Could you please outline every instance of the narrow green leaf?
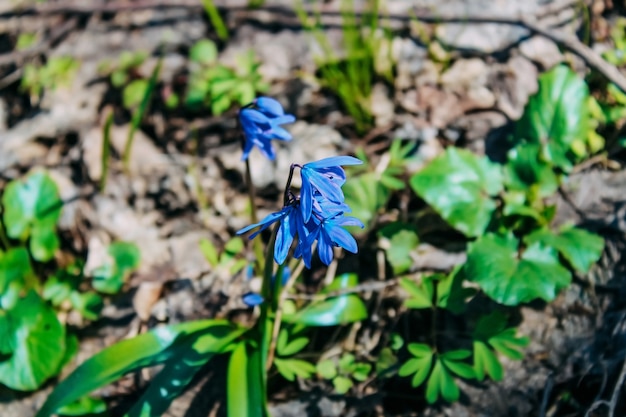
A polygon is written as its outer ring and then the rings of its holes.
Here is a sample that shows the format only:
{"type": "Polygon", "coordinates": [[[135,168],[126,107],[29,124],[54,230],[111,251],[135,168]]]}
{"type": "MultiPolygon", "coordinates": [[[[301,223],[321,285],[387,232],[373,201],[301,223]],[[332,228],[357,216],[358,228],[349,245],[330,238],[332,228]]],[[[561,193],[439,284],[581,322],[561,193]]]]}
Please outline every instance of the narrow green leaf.
{"type": "Polygon", "coordinates": [[[278,352],[281,356],[288,356],[293,355],[299,352],[309,343],[309,339],[305,337],[301,337],[293,340],[286,345],[282,350],[278,352]]]}
{"type": "Polygon", "coordinates": [[[433,350],[431,346],[424,344],[410,343],[407,347],[410,353],[417,357],[431,356],[433,354],[433,350]]]}
{"type": "Polygon", "coordinates": [[[481,381],[484,380],[485,372],[495,381],[501,381],[504,375],[504,370],[497,357],[486,344],[481,341],[474,341],[473,345],[474,351],[474,370],[477,380],[481,381]]]}
{"type": "Polygon", "coordinates": [[[468,364],[460,362],[446,358],[442,358],[441,360],[448,369],[455,374],[463,378],[467,379],[471,379],[475,378],[475,373],[472,367],[468,364]]]}
{"type": "Polygon", "coordinates": [[[123,340],[103,350],[83,363],[63,381],[57,385],[37,414],[37,417],[49,416],[59,408],[84,396],[96,389],[106,385],[118,379],[125,374],[140,368],[155,365],[176,357],[181,351],[186,349],[203,335],[209,333],[227,335],[232,332],[233,326],[226,321],[218,320],[200,320],[171,326],[162,326],[131,339],[123,340]]]}
{"type": "Polygon", "coordinates": [[[419,285],[407,278],[401,278],[400,285],[403,289],[409,293],[411,297],[404,302],[404,304],[407,308],[420,309],[428,308],[432,307],[432,296],[433,288],[432,283],[423,282],[419,285]]]}
{"type": "Polygon", "coordinates": [[[249,347],[245,342],[241,342],[236,346],[231,355],[228,366],[227,385],[227,412],[229,417],[262,417],[266,415],[261,398],[260,397],[266,393],[261,392],[261,375],[264,371],[262,361],[259,360],[258,350],[249,347]]]}
{"type": "Polygon", "coordinates": [[[124,417],[160,417],[166,412],[172,401],[182,394],[194,377],[213,357],[217,353],[221,353],[232,343],[234,339],[240,336],[244,329],[231,329],[230,333],[225,333],[219,328],[215,334],[210,333],[202,335],[194,343],[180,349],[176,356],[170,359],[163,368],[151,382],[149,386],[140,399],[124,417]]]}

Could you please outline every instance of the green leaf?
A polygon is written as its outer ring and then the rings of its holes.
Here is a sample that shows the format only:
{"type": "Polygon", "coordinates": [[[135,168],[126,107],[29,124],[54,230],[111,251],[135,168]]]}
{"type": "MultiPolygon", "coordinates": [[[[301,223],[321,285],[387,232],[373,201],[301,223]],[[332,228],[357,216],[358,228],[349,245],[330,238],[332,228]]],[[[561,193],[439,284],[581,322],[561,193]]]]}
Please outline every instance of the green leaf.
{"type": "Polygon", "coordinates": [[[408,278],[401,278],[400,285],[410,295],[409,299],[405,300],[404,304],[407,308],[420,309],[428,308],[432,307],[433,288],[432,281],[428,280],[423,280],[419,285],[408,278]]]}
{"type": "Polygon", "coordinates": [[[290,323],[295,323],[310,326],[331,326],[347,324],[363,320],[367,318],[367,310],[365,305],[361,299],[355,294],[347,294],[309,305],[293,315],[288,315],[284,316],[284,321],[290,323]]]}
{"type": "Polygon", "coordinates": [[[356,363],[353,370],[352,375],[353,378],[357,381],[363,382],[363,381],[367,380],[368,377],[371,371],[372,366],[368,363],[356,363]]]}
{"type": "Polygon", "coordinates": [[[442,354],[439,356],[443,359],[456,360],[460,360],[465,359],[471,356],[471,352],[468,350],[461,349],[463,350],[459,350],[449,351],[442,354]]]}
{"type": "Polygon", "coordinates": [[[25,248],[20,247],[11,249],[5,253],[0,255],[0,308],[11,309],[15,301],[14,297],[8,297],[12,294],[9,290],[10,286],[19,291],[33,287],[38,283],[31,266],[28,252],[25,248]]]}
{"type": "Polygon", "coordinates": [[[355,359],[356,359],[354,355],[350,353],[344,353],[340,358],[338,363],[339,371],[345,373],[349,373],[353,371],[353,367],[355,363],[355,359]]]}
{"type": "Polygon", "coordinates": [[[217,59],[218,52],[217,47],[214,42],[208,39],[202,39],[195,43],[190,50],[189,55],[189,59],[193,62],[197,62],[201,64],[208,65],[215,63],[217,59]]]}
{"type": "Polygon", "coordinates": [[[326,360],[319,361],[316,366],[316,371],[321,377],[329,380],[335,378],[337,375],[337,368],[336,363],[329,359],[324,359],[326,360]]]}
{"type": "Polygon", "coordinates": [[[555,193],[559,185],[559,180],[557,176],[554,172],[552,166],[541,158],[542,150],[540,144],[530,143],[519,144],[508,153],[508,161],[504,168],[505,175],[507,186],[511,189],[525,191],[532,186],[536,186],[539,191],[539,197],[548,197],[555,193]]]}
{"type": "Polygon", "coordinates": [[[126,339],[106,348],[83,363],[54,389],[36,416],[41,417],[49,416],[59,408],[84,396],[96,389],[106,385],[120,378],[125,374],[144,367],[157,365],[179,357],[190,346],[201,340],[203,336],[209,336],[209,341],[216,338],[226,338],[232,335],[235,329],[229,322],[221,320],[199,320],[175,325],[158,327],[148,332],[131,339],[126,339]]]}
{"type": "Polygon", "coordinates": [[[504,370],[497,357],[484,342],[475,340],[473,343],[474,355],[474,369],[475,375],[478,381],[484,380],[486,374],[495,381],[501,381],[504,375],[504,370]]]}
{"type": "Polygon", "coordinates": [[[399,222],[394,222],[384,227],[377,233],[379,240],[379,246],[385,250],[387,256],[387,260],[392,267],[394,274],[401,274],[409,270],[413,263],[410,253],[418,246],[419,239],[414,227],[412,225],[399,222]]]}
{"type": "Polygon", "coordinates": [[[539,77],[539,91],[529,98],[522,117],[516,125],[516,138],[524,139],[531,143],[542,145],[544,149],[544,158],[553,164],[567,171],[573,167],[567,156],[573,142],[577,139],[584,140],[588,129],[589,115],[587,103],[589,92],[586,83],[570,69],[564,65],[560,65],[539,77]]]}
{"type": "Polygon", "coordinates": [[[564,258],[578,271],[584,273],[588,272],[592,264],[596,262],[601,256],[604,246],[604,239],[596,234],[591,233],[579,228],[572,227],[562,229],[558,234],[556,234],[547,229],[541,229],[529,235],[524,239],[527,244],[532,244],[536,242],[540,242],[559,251],[564,258]]]}
{"type": "Polygon", "coordinates": [[[217,267],[219,259],[218,252],[215,246],[212,242],[207,239],[201,239],[199,243],[200,249],[202,253],[207,261],[212,267],[217,267]]]}
{"type": "Polygon", "coordinates": [[[445,220],[453,227],[471,238],[482,234],[489,223],[496,204],[491,196],[498,194],[502,188],[502,176],[500,167],[496,164],[492,163],[485,157],[479,157],[466,150],[449,147],[444,154],[438,157],[410,179],[410,184],[415,192],[427,202],[445,220]]]}
{"type": "Polygon", "coordinates": [[[445,368],[440,360],[437,360],[427,384],[426,393],[426,399],[431,404],[435,403],[438,399],[440,395],[448,402],[453,402],[458,400],[460,393],[454,379],[447,369],[445,368]]]}
{"type": "Polygon", "coordinates": [[[463,378],[467,379],[471,379],[475,378],[475,373],[473,368],[468,364],[450,359],[446,358],[442,356],[441,359],[444,365],[451,371],[455,374],[463,378]]]}
{"type": "Polygon", "coordinates": [[[58,414],[62,416],[74,416],[81,417],[87,415],[98,414],[106,412],[107,408],[105,400],[88,397],[83,397],[78,400],[59,409],[58,414]]]}
{"type": "Polygon", "coordinates": [[[280,356],[289,356],[297,353],[303,349],[309,342],[309,339],[305,337],[301,337],[293,340],[285,346],[280,350],[277,350],[280,356]]]}
{"type": "Polygon", "coordinates": [[[516,328],[509,328],[488,339],[489,344],[497,351],[514,360],[519,360],[523,359],[523,352],[520,352],[522,348],[528,345],[529,341],[529,337],[516,337],[516,328]]]}
{"type": "Polygon", "coordinates": [[[0,362],[0,382],[9,387],[16,390],[27,391],[37,389],[49,378],[55,375],[58,371],[65,354],[66,344],[65,327],[59,322],[54,311],[33,291],[31,291],[9,311],[6,316],[11,327],[9,333],[11,338],[12,354],[7,360],[0,362]]]}
{"type": "Polygon", "coordinates": [[[89,320],[97,320],[103,307],[103,298],[94,292],[89,292],[81,293],[77,291],[72,291],[69,298],[73,308],[79,312],[83,317],[89,320]]]}
{"type": "Polygon", "coordinates": [[[44,225],[35,225],[31,230],[30,249],[34,259],[45,262],[52,259],[56,251],[60,245],[59,239],[54,229],[44,225]]]}
{"type": "Polygon", "coordinates": [[[124,417],[160,417],[165,413],[172,401],[182,394],[194,377],[216,353],[224,352],[229,345],[242,333],[243,329],[231,329],[225,331],[219,330],[214,333],[209,333],[199,336],[195,341],[180,349],[176,356],[169,360],[156,377],[151,381],[149,386],[140,399],[124,417]]]}
{"type": "Polygon", "coordinates": [[[411,343],[407,346],[408,351],[416,357],[422,357],[429,356],[433,354],[433,350],[431,346],[425,344],[411,343]]]}
{"type": "Polygon", "coordinates": [[[94,270],[92,285],[97,291],[108,294],[114,294],[119,291],[130,274],[139,266],[140,260],[140,252],[136,245],[126,242],[115,242],[108,246],[107,252],[111,258],[107,262],[94,270]]]}
{"type": "Polygon", "coordinates": [[[265,395],[261,390],[261,375],[266,369],[257,369],[264,366],[259,359],[258,350],[249,348],[245,342],[241,342],[236,346],[231,355],[228,366],[227,385],[227,395],[228,417],[261,417],[266,415],[260,396],[265,395]]]}
{"type": "Polygon", "coordinates": [[[335,389],[335,391],[339,394],[346,394],[350,389],[353,385],[353,381],[348,378],[343,376],[338,376],[333,379],[333,385],[335,389]]]}
{"type": "Polygon", "coordinates": [[[50,252],[54,252],[58,246],[58,239],[50,238],[50,233],[53,233],[60,215],[62,205],[56,184],[44,171],[35,171],[27,176],[24,181],[13,181],[8,184],[3,195],[2,202],[4,209],[4,223],[9,237],[25,241],[33,233],[33,229],[37,229],[37,241],[34,245],[38,256],[45,255],[42,259],[33,254],[36,260],[45,261],[51,259],[50,252]]]}
{"type": "Polygon", "coordinates": [[[142,79],[138,79],[132,81],[124,87],[122,95],[123,95],[123,105],[127,110],[131,110],[137,107],[141,102],[148,89],[148,80],[142,79]]]}
{"type": "Polygon", "coordinates": [[[365,226],[366,230],[370,227],[373,220],[379,211],[386,205],[390,195],[389,191],[380,182],[375,173],[367,173],[356,177],[352,177],[347,180],[343,187],[345,198],[345,202],[352,210],[351,215],[362,221],[365,226]]]}
{"type": "Polygon", "coordinates": [[[304,378],[310,378],[316,371],[316,367],[312,364],[306,361],[298,359],[291,358],[289,359],[275,358],[274,363],[281,374],[286,379],[290,381],[294,381],[297,376],[304,378]]]}
{"type": "Polygon", "coordinates": [[[569,271],[560,265],[555,249],[543,246],[538,242],[530,245],[518,259],[518,240],[511,236],[504,237],[492,234],[487,234],[470,245],[464,272],[469,280],[476,282],[487,295],[499,303],[512,306],[539,298],[549,302],[556,297],[557,291],[569,285],[571,278],[569,271]]]}

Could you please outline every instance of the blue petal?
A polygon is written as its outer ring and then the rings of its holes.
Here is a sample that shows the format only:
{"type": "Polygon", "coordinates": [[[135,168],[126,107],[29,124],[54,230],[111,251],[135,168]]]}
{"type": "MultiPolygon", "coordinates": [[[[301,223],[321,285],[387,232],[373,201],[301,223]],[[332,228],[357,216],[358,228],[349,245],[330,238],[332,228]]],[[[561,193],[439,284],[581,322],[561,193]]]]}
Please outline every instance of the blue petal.
{"type": "Polygon", "coordinates": [[[272,98],[268,97],[258,97],[254,102],[260,111],[270,116],[275,117],[284,115],[284,110],[281,104],[276,100],[272,98]]]}
{"type": "Polygon", "coordinates": [[[288,114],[278,117],[277,117],[270,119],[270,124],[274,127],[283,124],[293,123],[295,120],[295,116],[291,115],[292,114],[288,114]]]}
{"type": "Polygon", "coordinates": [[[350,252],[354,253],[358,253],[358,246],[353,236],[347,231],[339,226],[331,226],[331,224],[327,224],[325,229],[331,239],[332,239],[333,243],[345,249],[350,252]]]}
{"type": "Polygon", "coordinates": [[[291,222],[289,218],[291,213],[288,213],[282,220],[279,227],[276,238],[274,250],[274,259],[280,266],[284,263],[294,238],[295,230],[291,230],[291,222]]]}
{"type": "Polygon", "coordinates": [[[330,238],[323,229],[319,236],[318,243],[318,252],[320,259],[325,265],[329,265],[332,261],[334,256],[333,251],[334,244],[330,238]]]}
{"type": "Polygon", "coordinates": [[[271,125],[270,119],[267,116],[260,112],[253,109],[248,108],[242,109],[239,113],[239,117],[242,125],[249,125],[254,124],[262,126],[266,126],[268,129],[271,125]]]}
{"type": "Polygon", "coordinates": [[[313,189],[310,183],[309,177],[305,171],[301,169],[301,173],[302,187],[300,193],[300,206],[302,214],[303,219],[305,223],[309,221],[312,212],[313,198],[313,189]]]}
{"type": "Polygon", "coordinates": [[[259,294],[250,292],[251,293],[247,293],[242,296],[242,300],[247,306],[252,307],[259,305],[264,302],[264,298],[259,294]]]}
{"type": "Polygon", "coordinates": [[[264,135],[259,135],[255,141],[255,143],[259,149],[269,160],[273,161],[276,156],[274,149],[271,144],[270,138],[269,138],[264,135]]]}
{"type": "Polygon", "coordinates": [[[345,217],[340,217],[333,221],[338,225],[343,226],[357,226],[361,228],[364,228],[364,224],[357,218],[349,216],[345,217]]]}
{"type": "Polygon", "coordinates": [[[284,216],[284,210],[269,214],[263,219],[259,222],[245,227],[236,232],[237,236],[238,235],[245,233],[257,227],[261,226],[261,229],[253,234],[250,238],[251,239],[255,236],[261,231],[264,230],[277,220],[284,216]]]}
{"type": "Polygon", "coordinates": [[[281,127],[277,126],[275,127],[274,127],[267,133],[272,139],[276,139],[286,141],[292,140],[292,135],[285,129],[281,127]]]}
{"type": "Polygon", "coordinates": [[[330,180],[324,175],[317,171],[303,168],[300,172],[306,175],[310,184],[318,190],[322,196],[336,203],[342,203],[344,200],[344,196],[340,186],[336,183],[330,180]]]}
{"type": "Polygon", "coordinates": [[[350,165],[358,165],[363,163],[362,161],[354,157],[348,156],[336,156],[327,158],[317,161],[308,163],[303,166],[315,169],[326,168],[335,166],[350,165]]]}

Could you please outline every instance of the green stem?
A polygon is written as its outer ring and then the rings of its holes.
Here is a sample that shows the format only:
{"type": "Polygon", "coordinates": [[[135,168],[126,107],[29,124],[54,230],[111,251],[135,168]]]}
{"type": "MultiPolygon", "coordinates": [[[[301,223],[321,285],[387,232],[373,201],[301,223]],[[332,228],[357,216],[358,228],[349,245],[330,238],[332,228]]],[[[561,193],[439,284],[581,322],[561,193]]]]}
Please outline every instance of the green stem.
{"type": "MultiPolygon", "coordinates": [[[[245,159],[246,169],[246,181],[248,189],[248,194],[250,207],[251,219],[251,223],[258,223],[258,218],[255,204],[256,194],[254,184],[252,180],[249,160],[245,159]]],[[[253,239],[252,242],[256,260],[255,265],[255,274],[260,275],[263,271],[264,265],[263,260],[265,257],[263,250],[263,246],[260,238],[258,239],[253,239]]],[[[270,266],[274,263],[270,262],[270,266]]],[[[273,248],[270,252],[273,253],[273,248]]]]}
{"type": "Polygon", "coordinates": [[[268,416],[267,407],[267,373],[266,364],[268,359],[269,345],[270,345],[273,331],[273,323],[275,308],[275,302],[273,299],[272,283],[274,264],[273,254],[278,228],[277,224],[273,230],[271,238],[267,248],[265,263],[264,267],[261,294],[265,301],[260,305],[260,315],[258,323],[259,330],[258,337],[259,346],[258,365],[261,370],[261,389],[263,401],[263,408],[268,416]]]}

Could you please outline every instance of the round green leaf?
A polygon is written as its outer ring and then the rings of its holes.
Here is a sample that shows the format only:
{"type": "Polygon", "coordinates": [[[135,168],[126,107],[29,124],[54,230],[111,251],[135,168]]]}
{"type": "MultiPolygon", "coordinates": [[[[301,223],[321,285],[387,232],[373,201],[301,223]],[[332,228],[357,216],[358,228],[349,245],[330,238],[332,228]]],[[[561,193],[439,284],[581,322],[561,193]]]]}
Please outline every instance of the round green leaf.
{"type": "Polygon", "coordinates": [[[485,157],[479,157],[466,150],[450,147],[421,171],[415,174],[410,180],[410,184],[415,192],[421,197],[453,227],[468,236],[472,237],[481,235],[489,223],[496,204],[491,196],[496,195],[502,188],[502,175],[499,165],[492,163],[485,157]]]}
{"type": "Polygon", "coordinates": [[[470,244],[465,270],[467,278],[477,283],[485,293],[497,302],[507,305],[516,305],[539,298],[549,302],[554,299],[558,290],[567,286],[571,281],[571,276],[568,270],[560,265],[556,251],[539,243],[531,244],[518,259],[518,240],[511,236],[505,237],[489,234],[470,244]]]}
{"type": "Polygon", "coordinates": [[[202,39],[194,44],[192,48],[190,49],[189,58],[191,61],[196,62],[207,65],[214,63],[216,61],[218,53],[217,47],[214,42],[208,39],[202,39]]]}
{"type": "Polygon", "coordinates": [[[58,371],[65,354],[66,345],[65,328],[58,320],[53,310],[45,304],[35,292],[31,291],[12,308],[7,313],[8,320],[11,325],[10,331],[12,354],[7,360],[0,362],[0,382],[13,389],[25,391],[37,389],[49,378],[55,375],[58,371]]]}
{"type": "Polygon", "coordinates": [[[539,77],[539,91],[529,99],[523,114],[516,127],[516,136],[532,143],[544,145],[544,157],[555,165],[565,170],[573,167],[567,156],[575,139],[584,140],[588,132],[589,114],[587,103],[589,93],[587,84],[565,65],[560,65],[539,77]]]}
{"type": "Polygon", "coordinates": [[[11,238],[24,240],[28,238],[34,225],[44,228],[54,228],[59,218],[62,206],[56,183],[43,171],[36,171],[28,175],[24,181],[12,181],[6,187],[2,199],[4,210],[4,222],[7,233],[11,238]]]}
{"type": "Polygon", "coordinates": [[[348,392],[353,385],[353,383],[349,378],[342,376],[337,376],[337,377],[333,379],[333,383],[335,390],[338,394],[344,394],[348,392]]]}
{"type": "Polygon", "coordinates": [[[316,368],[317,373],[323,378],[328,379],[334,379],[337,374],[337,369],[336,365],[333,361],[329,359],[325,359],[317,363],[316,368]]]}

